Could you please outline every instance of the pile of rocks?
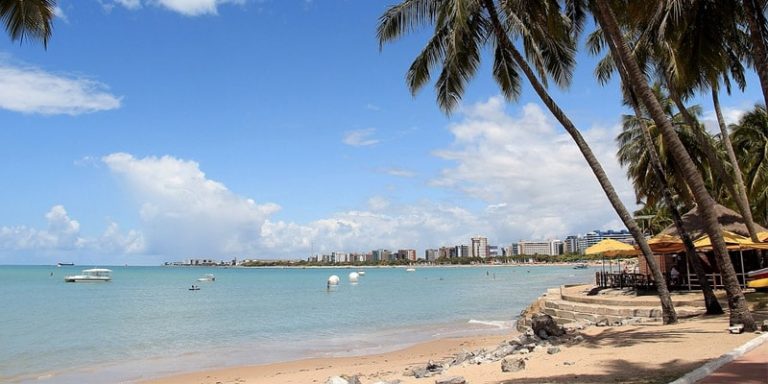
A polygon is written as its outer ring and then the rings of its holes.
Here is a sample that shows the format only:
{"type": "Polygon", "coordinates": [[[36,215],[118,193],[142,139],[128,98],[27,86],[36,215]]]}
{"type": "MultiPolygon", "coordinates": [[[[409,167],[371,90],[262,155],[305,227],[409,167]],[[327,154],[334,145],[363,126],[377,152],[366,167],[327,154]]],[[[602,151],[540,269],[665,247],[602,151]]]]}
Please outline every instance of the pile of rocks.
{"type": "MultiPolygon", "coordinates": [[[[511,340],[503,342],[491,350],[484,349],[461,352],[444,361],[430,361],[425,365],[406,369],[403,375],[418,378],[426,378],[442,374],[449,368],[453,366],[480,365],[501,361],[501,371],[506,372],[516,372],[524,369],[530,353],[546,350],[547,354],[555,354],[560,352],[560,345],[572,345],[582,342],[584,338],[574,332],[587,326],[586,324],[576,323],[567,324],[565,328],[557,325],[552,317],[546,314],[540,313],[532,317],[531,328],[527,328],[524,333],[511,340]]],[[[352,377],[342,376],[337,378],[347,381],[330,381],[338,377],[330,378],[325,384],[361,384],[357,376],[352,377]]],[[[437,380],[435,384],[465,384],[466,380],[458,375],[437,380]]],[[[373,384],[398,384],[399,380],[389,382],[380,381],[373,384]]]]}

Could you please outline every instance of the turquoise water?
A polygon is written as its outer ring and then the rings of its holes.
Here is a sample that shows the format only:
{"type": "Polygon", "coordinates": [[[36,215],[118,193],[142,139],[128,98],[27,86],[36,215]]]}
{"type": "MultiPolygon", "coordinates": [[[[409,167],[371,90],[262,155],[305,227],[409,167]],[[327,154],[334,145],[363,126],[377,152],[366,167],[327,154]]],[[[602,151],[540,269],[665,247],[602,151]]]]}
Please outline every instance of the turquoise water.
{"type": "Polygon", "coordinates": [[[280,269],[152,267],[113,267],[113,281],[108,283],[75,284],[63,282],[64,275],[75,274],[86,267],[0,266],[0,382],[72,383],[89,382],[128,382],[180,372],[233,365],[255,364],[304,358],[381,352],[428,339],[494,331],[510,332],[517,314],[548,288],[562,284],[591,281],[594,270],[579,270],[568,267],[526,267],[417,268],[413,273],[400,268],[369,268],[356,286],[348,282],[348,274],[356,269],[280,269]],[[341,277],[341,284],[329,292],[325,282],[332,273],[341,277]],[[195,280],[208,272],[216,275],[216,282],[202,283],[195,280]],[[200,291],[187,290],[193,283],[202,286],[200,291]]]}

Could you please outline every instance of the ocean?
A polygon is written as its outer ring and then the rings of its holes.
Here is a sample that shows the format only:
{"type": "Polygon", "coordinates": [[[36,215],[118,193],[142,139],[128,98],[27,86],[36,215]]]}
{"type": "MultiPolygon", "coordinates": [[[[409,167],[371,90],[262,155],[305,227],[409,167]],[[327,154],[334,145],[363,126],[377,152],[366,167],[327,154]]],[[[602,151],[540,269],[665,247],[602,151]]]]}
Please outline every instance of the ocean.
{"type": "Polygon", "coordinates": [[[404,268],[307,268],[113,267],[111,283],[64,283],[64,275],[77,274],[88,266],[0,266],[0,383],[28,383],[130,382],[182,372],[237,365],[258,364],[307,358],[380,353],[436,338],[513,331],[515,317],[534,299],[550,288],[563,284],[588,282],[594,279],[594,269],[574,269],[568,266],[440,267],[417,267],[415,272],[406,272],[404,268]],[[326,281],[333,273],[341,278],[340,286],[327,290],[326,281]],[[365,273],[355,285],[350,283],[348,274],[362,269],[365,273]],[[209,273],[215,274],[215,282],[197,282],[197,278],[209,273]],[[188,290],[193,283],[202,287],[198,292],[188,290]]]}

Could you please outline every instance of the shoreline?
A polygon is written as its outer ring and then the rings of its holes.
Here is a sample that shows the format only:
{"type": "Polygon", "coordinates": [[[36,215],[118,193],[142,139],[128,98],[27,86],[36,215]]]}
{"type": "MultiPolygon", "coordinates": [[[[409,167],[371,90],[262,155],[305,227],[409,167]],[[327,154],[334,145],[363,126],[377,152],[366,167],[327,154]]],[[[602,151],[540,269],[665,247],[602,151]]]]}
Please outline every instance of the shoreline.
{"type": "MultiPolygon", "coordinates": [[[[758,336],[754,334],[733,335],[727,332],[728,316],[711,317],[700,317],[667,326],[655,323],[610,327],[590,327],[577,332],[584,340],[574,344],[560,345],[560,353],[548,354],[545,347],[526,356],[528,365],[522,372],[502,373],[499,361],[479,365],[466,363],[448,368],[444,373],[436,377],[462,376],[472,383],[501,383],[507,380],[524,383],[550,382],[557,383],[627,382],[632,383],[667,383],[758,336]]],[[[408,370],[425,365],[430,361],[444,361],[459,353],[496,348],[499,344],[515,338],[517,331],[501,335],[492,335],[446,338],[422,342],[400,350],[383,353],[344,357],[313,358],[271,364],[249,365],[182,373],[158,378],[147,378],[139,383],[150,384],[179,384],[193,382],[203,384],[230,383],[272,383],[276,384],[323,383],[330,377],[344,375],[359,375],[363,384],[399,380],[403,384],[431,382],[402,375],[408,370]]]]}

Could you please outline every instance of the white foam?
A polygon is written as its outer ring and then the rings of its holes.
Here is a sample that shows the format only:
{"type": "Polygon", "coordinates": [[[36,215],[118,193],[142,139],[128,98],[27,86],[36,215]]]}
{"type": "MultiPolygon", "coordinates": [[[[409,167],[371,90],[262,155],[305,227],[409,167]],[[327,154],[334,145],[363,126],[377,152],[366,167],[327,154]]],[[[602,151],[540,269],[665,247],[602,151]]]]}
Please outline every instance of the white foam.
{"type": "Polygon", "coordinates": [[[470,319],[467,324],[473,324],[484,325],[492,327],[495,327],[499,329],[509,329],[514,327],[515,321],[504,321],[480,320],[470,319]]]}

